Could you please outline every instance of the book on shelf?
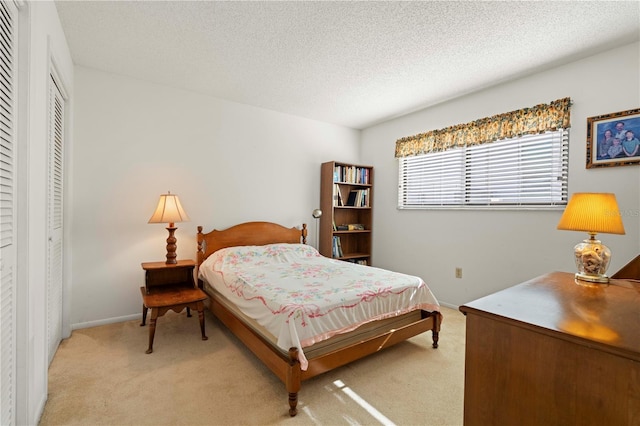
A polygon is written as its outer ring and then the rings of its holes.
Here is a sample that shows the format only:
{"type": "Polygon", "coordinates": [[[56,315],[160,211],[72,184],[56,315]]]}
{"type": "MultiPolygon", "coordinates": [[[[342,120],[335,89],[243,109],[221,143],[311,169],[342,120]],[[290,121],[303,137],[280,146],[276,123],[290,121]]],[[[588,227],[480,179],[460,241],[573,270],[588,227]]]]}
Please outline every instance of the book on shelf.
{"type": "Polygon", "coordinates": [[[333,198],[334,206],[344,206],[339,185],[338,184],[334,184],[334,189],[333,198]]]}
{"type": "Polygon", "coordinates": [[[340,237],[334,236],[333,239],[332,255],[334,258],[338,258],[343,257],[342,247],[341,246],[340,237]]]}
{"type": "Polygon", "coordinates": [[[342,166],[339,165],[335,165],[334,167],[333,180],[335,182],[342,182],[343,180],[342,166]]]}
{"type": "Polygon", "coordinates": [[[349,193],[349,194],[346,205],[349,206],[356,206],[356,204],[358,197],[358,190],[351,190],[349,193]]]}

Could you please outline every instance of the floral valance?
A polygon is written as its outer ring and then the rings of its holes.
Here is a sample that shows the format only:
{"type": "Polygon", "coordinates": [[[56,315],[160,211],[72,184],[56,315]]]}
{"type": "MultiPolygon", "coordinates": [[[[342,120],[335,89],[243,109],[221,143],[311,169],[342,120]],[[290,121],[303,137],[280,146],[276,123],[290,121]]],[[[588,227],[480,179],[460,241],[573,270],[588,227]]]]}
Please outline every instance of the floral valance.
{"type": "Polygon", "coordinates": [[[563,98],[547,104],[541,104],[531,107],[480,119],[466,124],[460,124],[399,139],[396,141],[395,158],[401,158],[442,151],[459,147],[470,146],[488,143],[503,139],[555,130],[570,127],[570,98],[563,98]]]}

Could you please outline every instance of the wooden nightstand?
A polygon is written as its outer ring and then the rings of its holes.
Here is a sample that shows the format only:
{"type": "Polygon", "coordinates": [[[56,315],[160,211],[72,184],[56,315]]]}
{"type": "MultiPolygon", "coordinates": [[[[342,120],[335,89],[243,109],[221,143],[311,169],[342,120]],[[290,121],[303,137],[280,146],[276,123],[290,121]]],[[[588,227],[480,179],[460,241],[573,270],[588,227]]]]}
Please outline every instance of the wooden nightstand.
{"type": "Polygon", "coordinates": [[[140,288],[143,301],[141,327],[146,323],[147,310],[151,309],[149,336],[149,346],[146,354],[152,353],[157,318],[170,310],[178,313],[187,308],[187,316],[191,316],[190,308],[198,311],[202,340],[206,340],[204,321],[204,301],[207,297],[203,291],[195,286],[194,275],[195,262],[191,260],[180,260],[175,264],[168,265],[164,262],[148,262],[142,263],[142,267],[145,271],[145,286],[140,288]]]}

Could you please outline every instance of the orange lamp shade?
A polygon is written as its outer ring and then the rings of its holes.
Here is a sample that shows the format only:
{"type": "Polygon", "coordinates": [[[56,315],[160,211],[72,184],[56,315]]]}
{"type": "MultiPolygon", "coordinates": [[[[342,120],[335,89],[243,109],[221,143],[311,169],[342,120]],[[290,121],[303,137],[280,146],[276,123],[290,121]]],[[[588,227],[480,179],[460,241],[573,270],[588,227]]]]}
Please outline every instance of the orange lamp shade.
{"type": "Polygon", "coordinates": [[[574,193],[569,201],[561,218],[557,226],[558,230],[567,230],[582,231],[595,234],[596,233],[625,234],[625,231],[616,199],[615,194],[611,193],[574,193]]]}

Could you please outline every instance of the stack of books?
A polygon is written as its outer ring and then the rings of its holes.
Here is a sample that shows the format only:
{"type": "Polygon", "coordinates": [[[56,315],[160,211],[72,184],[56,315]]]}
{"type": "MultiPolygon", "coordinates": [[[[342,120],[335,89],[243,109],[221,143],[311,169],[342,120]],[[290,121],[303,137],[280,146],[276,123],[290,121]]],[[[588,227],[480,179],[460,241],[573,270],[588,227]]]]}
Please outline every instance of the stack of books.
{"type": "Polygon", "coordinates": [[[363,224],[341,224],[343,225],[339,225],[333,230],[342,231],[349,231],[360,230],[364,230],[365,228],[363,224]]]}
{"type": "Polygon", "coordinates": [[[332,257],[337,258],[343,257],[343,253],[340,240],[340,237],[336,236],[333,236],[332,257]]]}
{"type": "Polygon", "coordinates": [[[336,206],[344,206],[339,185],[338,184],[334,184],[333,197],[333,205],[336,206]]]}
{"type": "Polygon", "coordinates": [[[336,165],[334,169],[334,174],[333,178],[334,182],[352,183],[363,184],[369,184],[370,180],[370,169],[361,167],[336,165]]]}
{"type": "Polygon", "coordinates": [[[369,188],[365,189],[354,189],[350,191],[348,199],[346,204],[347,206],[364,207],[369,207],[369,188]]]}

